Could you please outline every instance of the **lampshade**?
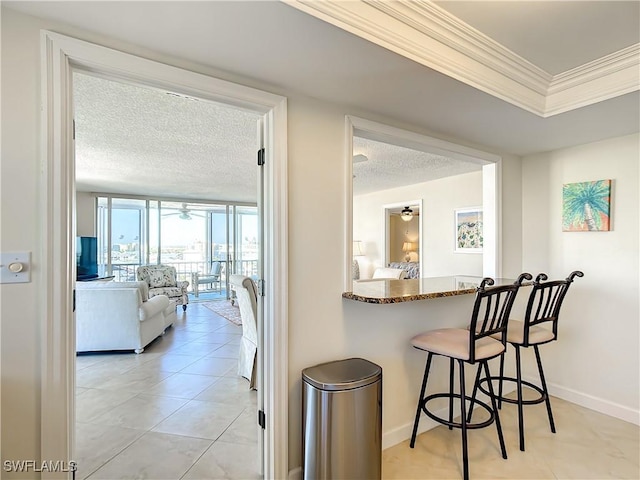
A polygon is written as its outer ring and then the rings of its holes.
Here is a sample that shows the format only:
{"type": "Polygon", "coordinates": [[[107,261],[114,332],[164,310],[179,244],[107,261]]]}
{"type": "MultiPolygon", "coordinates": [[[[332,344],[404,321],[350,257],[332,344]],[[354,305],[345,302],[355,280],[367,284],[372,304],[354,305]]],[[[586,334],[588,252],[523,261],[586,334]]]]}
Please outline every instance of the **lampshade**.
{"type": "Polygon", "coordinates": [[[410,252],[415,250],[414,244],[411,242],[404,242],[402,247],[402,251],[405,252],[410,252]]]}
{"type": "Polygon", "coordinates": [[[406,206],[401,212],[401,217],[403,221],[408,222],[412,220],[413,216],[413,210],[406,206]]]}
{"type": "Polygon", "coordinates": [[[364,251],[363,242],[361,241],[353,241],[353,256],[362,256],[364,255],[364,251]]]}
{"type": "Polygon", "coordinates": [[[411,258],[410,253],[411,252],[415,251],[415,244],[412,242],[404,242],[402,248],[403,252],[407,253],[406,254],[405,259],[406,262],[409,262],[411,258]]]}

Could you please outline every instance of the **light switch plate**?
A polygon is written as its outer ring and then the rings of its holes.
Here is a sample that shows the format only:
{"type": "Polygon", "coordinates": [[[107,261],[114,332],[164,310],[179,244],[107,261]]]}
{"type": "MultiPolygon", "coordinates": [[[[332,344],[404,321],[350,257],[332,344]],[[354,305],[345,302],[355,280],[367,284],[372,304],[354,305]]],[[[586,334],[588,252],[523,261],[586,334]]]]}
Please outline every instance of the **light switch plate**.
{"type": "Polygon", "coordinates": [[[30,252],[8,252],[6,253],[0,253],[0,283],[26,283],[30,282],[30,272],[31,268],[30,257],[30,252]],[[14,269],[21,267],[21,270],[17,272],[10,270],[10,265],[14,264],[14,269]]]}

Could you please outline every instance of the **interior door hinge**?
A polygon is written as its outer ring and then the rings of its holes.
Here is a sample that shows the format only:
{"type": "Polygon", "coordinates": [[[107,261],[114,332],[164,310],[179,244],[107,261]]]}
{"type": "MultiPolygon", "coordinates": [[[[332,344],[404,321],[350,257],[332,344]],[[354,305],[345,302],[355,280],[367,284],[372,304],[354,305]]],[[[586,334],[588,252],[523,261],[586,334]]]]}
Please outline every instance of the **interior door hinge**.
{"type": "Polygon", "coordinates": [[[76,310],[76,289],[73,289],[72,304],[72,312],[75,312],[76,310]]]}
{"type": "Polygon", "coordinates": [[[262,148],[258,150],[258,166],[263,166],[265,163],[265,148],[262,148]]]}
{"type": "Polygon", "coordinates": [[[72,122],[72,139],[75,140],[76,138],[76,125],[75,118],[72,122]]]}
{"type": "Polygon", "coordinates": [[[265,429],[266,427],[266,416],[264,412],[265,411],[259,410],[258,413],[258,424],[262,427],[260,428],[265,429]]]}
{"type": "Polygon", "coordinates": [[[257,285],[258,295],[261,296],[265,296],[265,290],[266,286],[265,284],[265,280],[261,279],[257,281],[257,285]]]}

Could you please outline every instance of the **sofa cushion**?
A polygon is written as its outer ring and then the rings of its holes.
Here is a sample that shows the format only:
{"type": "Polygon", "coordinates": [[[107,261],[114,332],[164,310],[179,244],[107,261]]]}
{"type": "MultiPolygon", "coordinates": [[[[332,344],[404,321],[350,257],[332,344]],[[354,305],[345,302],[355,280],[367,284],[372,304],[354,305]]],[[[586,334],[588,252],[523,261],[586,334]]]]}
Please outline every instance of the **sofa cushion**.
{"type": "Polygon", "coordinates": [[[169,304],[164,310],[164,319],[166,328],[172,325],[177,319],[176,311],[177,305],[176,301],[170,300],[169,304]]]}
{"type": "Polygon", "coordinates": [[[107,282],[91,281],[93,282],[77,282],[76,285],[77,290],[99,290],[131,288],[138,289],[139,302],[145,302],[149,298],[148,287],[145,281],[125,282],[117,282],[113,281],[107,282]]]}
{"type": "Polygon", "coordinates": [[[149,287],[152,288],[175,286],[177,282],[175,269],[171,268],[165,269],[149,269],[149,287]]]}
{"type": "Polygon", "coordinates": [[[164,287],[158,288],[150,289],[149,293],[150,297],[156,298],[155,296],[163,295],[172,298],[178,297],[182,296],[182,290],[177,287],[164,287]]]}
{"type": "Polygon", "coordinates": [[[170,304],[170,300],[165,296],[161,295],[149,299],[148,301],[143,303],[139,308],[139,317],[140,321],[144,321],[165,310],[170,304]]]}

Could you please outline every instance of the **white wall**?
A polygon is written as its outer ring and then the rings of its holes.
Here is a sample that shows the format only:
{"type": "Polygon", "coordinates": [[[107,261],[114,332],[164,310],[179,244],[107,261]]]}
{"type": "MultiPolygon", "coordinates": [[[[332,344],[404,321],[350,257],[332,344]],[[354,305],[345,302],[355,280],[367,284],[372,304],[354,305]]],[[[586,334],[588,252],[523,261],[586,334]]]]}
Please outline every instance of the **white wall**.
{"type": "Polygon", "coordinates": [[[423,225],[423,250],[421,254],[424,268],[421,277],[430,277],[456,275],[482,275],[482,255],[454,253],[454,210],[458,208],[482,206],[482,171],[470,173],[368,194],[353,197],[354,239],[364,241],[366,258],[357,260],[364,266],[363,278],[377,266],[382,266],[384,262],[384,231],[385,227],[383,205],[399,203],[405,201],[423,199],[423,207],[421,213],[423,225]]]}
{"type": "MultiPolygon", "coordinates": [[[[432,300],[400,305],[368,305],[342,299],[344,260],[339,252],[343,251],[345,190],[344,165],[344,118],[347,113],[435,137],[432,132],[409,125],[403,125],[367,112],[305,98],[227,73],[217,71],[63,25],[19,14],[2,7],[2,92],[1,239],[3,249],[33,251],[33,274],[31,284],[1,285],[1,373],[2,459],[39,459],[40,446],[40,399],[42,314],[35,300],[40,293],[39,277],[43,272],[40,253],[42,207],[38,201],[41,189],[39,91],[40,58],[39,29],[45,28],[166,63],[289,96],[289,291],[281,294],[287,295],[290,309],[289,364],[290,393],[289,442],[290,467],[297,467],[301,464],[300,373],[303,368],[320,362],[360,355],[380,364],[384,371],[384,432],[405,434],[405,425],[411,422],[424,359],[408,346],[408,339],[418,331],[444,324],[465,324],[471,297],[432,300]]],[[[503,209],[505,246],[503,258],[506,276],[520,273],[520,160],[510,157],[503,165],[504,188],[514,200],[503,209]]],[[[443,139],[488,151],[486,147],[451,138],[443,139]]],[[[2,474],[9,479],[15,474],[2,474]]]]}
{"type": "Polygon", "coordinates": [[[639,351],[639,194],[639,136],[637,134],[528,157],[523,159],[523,256],[523,269],[533,272],[547,272],[551,278],[565,277],[573,270],[582,270],[586,277],[577,279],[566,297],[559,325],[559,341],[544,347],[544,360],[551,368],[546,369],[552,392],[578,403],[638,422],[639,416],[639,351]],[[601,179],[613,179],[611,219],[612,230],[608,232],[562,232],[562,184],[601,179]]]}
{"type": "Polygon", "coordinates": [[[86,192],[76,192],[76,232],[78,236],[96,236],[96,206],[95,196],[86,192]]]}

